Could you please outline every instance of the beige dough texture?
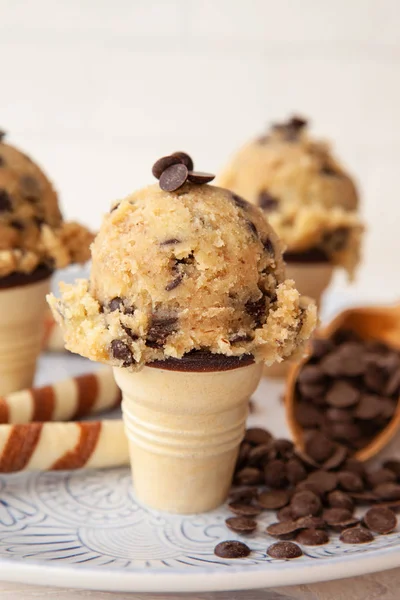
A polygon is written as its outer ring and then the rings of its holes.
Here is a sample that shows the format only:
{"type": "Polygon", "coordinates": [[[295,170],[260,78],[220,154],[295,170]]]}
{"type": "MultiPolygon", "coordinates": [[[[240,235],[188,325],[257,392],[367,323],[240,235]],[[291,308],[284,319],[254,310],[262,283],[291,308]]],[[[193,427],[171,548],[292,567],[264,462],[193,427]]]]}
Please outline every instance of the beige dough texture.
{"type": "Polygon", "coordinates": [[[51,268],[64,267],[73,262],[86,262],[90,256],[89,246],[94,236],[84,227],[75,222],[65,223],[59,209],[57,195],[50,182],[42,171],[27,155],[0,140],[0,277],[4,277],[12,273],[17,272],[29,274],[40,265],[45,265],[51,268]]]}
{"type": "Polygon", "coordinates": [[[62,285],[60,300],[49,295],[49,302],[55,318],[63,330],[67,348],[91,359],[134,371],[147,363],[169,357],[179,358],[194,349],[203,349],[230,356],[252,353],[257,361],[274,362],[291,355],[308,339],[316,323],[316,309],[313,302],[300,296],[292,281],[285,280],[281,243],[260,210],[229,191],[214,186],[185,183],[177,192],[164,192],[157,184],[138,191],[115,205],[105,219],[92,247],[92,268],[90,281],[81,280],[73,285],[62,285]]]}
{"type": "Polygon", "coordinates": [[[359,259],[363,227],[358,214],[359,197],[354,182],[332,154],[328,144],[310,138],[307,132],[306,122],[294,118],[286,123],[273,126],[266,135],[247,144],[234,156],[218,178],[219,184],[242,196],[265,211],[271,224],[285,245],[289,253],[302,253],[312,250],[320,250],[333,264],[342,265],[352,275],[359,259]]]}

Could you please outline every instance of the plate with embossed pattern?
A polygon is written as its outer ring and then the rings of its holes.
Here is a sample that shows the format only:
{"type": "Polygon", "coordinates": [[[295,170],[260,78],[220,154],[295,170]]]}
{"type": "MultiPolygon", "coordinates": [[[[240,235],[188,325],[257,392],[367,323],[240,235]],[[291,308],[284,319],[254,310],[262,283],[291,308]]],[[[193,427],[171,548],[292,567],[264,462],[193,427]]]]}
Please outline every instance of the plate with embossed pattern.
{"type": "MultiPolygon", "coordinates": [[[[322,546],[303,546],[303,556],[291,561],[273,559],[266,554],[267,547],[275,540],[265,533],[265,527],[275,519],[274,513],[259,518],[258,532],[244,537],[229,531],[223,521],[231,515],[226,506],[205,514],[180,517],[151,510],[136,501],[128,467],[119,469],[32,473],[0,476],[0,580],[112,591],[163,592],[192,592],[234,590],[307,583],[351,576],[400,566],[400,528],[388,535],[376,537],[372,542],[360,545],[346,545],[339,542],[337,536],[331,536],[331,542],[322,546]],[[252,552],[247,559],[225,560],[214,555],[215,544],[228,539],[244,540],[251,548],[252,552]]],[[[288,435],[281,403],[282,384],[264,379],[253,397],[255,409],[250,416],[250,425],[260,424],[279,437],[288,435]]],[[[75,355],[48,355],[41,356],[37,382],[45,383],[92,370],[97,366],[75,355]]],[[[386,455],[400,454],[399,438],[393,440],[386,450],[386,455]]],[[[116,411],[108,417],[120,417],[116,411]]]]}

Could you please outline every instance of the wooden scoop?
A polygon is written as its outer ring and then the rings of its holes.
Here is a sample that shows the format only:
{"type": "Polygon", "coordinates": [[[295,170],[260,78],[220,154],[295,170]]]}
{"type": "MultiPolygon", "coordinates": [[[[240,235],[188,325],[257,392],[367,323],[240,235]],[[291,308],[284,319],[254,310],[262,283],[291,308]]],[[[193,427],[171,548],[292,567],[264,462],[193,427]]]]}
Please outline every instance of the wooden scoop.
{"type": "MultiPolygon", "coordinates": [[[[320,338],[330,338],[338,329],[346,329],[354,331],[363,339],[374,339],[385,343],[400,350],[400,304],[387,307],[365,307],[348,309],[339,314],[328,326],[316,332],[315,337],[320,338]]],[[[295,416],[296,394],[296,382],[299,372],[310,356],[306,356],[301,361],[291,366],[288,376],[285,398],[286,419],[294,442],[297,447],[304,451],[304,434],[303,429],[297,421],[295,416]]],[[[355,458],[362,461],[370,459],[386,446],[395,434],[400,426],[400,400],[396,412],[386,427],[366,446],[355,453],[355,458]]]]}

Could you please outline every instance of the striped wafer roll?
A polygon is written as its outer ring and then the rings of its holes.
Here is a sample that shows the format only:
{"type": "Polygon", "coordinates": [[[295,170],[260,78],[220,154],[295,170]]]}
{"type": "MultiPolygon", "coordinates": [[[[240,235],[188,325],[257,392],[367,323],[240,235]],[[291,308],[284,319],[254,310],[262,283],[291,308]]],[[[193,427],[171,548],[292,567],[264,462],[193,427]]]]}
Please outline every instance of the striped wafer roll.
{"type": "Polygon", "coordinates": [[[42,349],[46,351],[55,352],[62,352],[66,351],[65,348],[63,336],[61,329],[58,325],[54,320],[50,310],[49,309],[46,313],[44,325],[44,335],[42,349]]]}
{"type": "Polygon", "coordinates": [[[128,446],[124,433],[122,420],[105,420],[92,422],[44,423],[35,423],[12,425],[0,425],[0,473],[10,473],[18,471],[47,470],[65,470],[85,468],[103,468],[129,465],[129,457],[128,446]]]}
{"type": "Polygon", "coordinates": [[[87,415],[99,413],[113,408],[119,405],[121,401],[121,393],[115,382],[111,368],[107,367],[96,372],[66,379],[44,387],[27,389],[12,393],[4,397],[0,397],[0,423],[20,424],[34,422],[59,421],[67,421],[81,418],[87,415]]]}

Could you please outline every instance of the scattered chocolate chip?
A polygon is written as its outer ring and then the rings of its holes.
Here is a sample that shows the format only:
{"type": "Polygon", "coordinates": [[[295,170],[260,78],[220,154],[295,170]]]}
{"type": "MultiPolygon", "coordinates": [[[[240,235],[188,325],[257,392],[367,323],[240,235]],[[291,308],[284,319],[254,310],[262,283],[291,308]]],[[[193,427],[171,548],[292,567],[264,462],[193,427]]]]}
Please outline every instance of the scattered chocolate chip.
{"type": "Polygon", "coordinates": [[[277,199],[273,196],[266,190],[264,190],[259,193],[258,200],[258,204],[260,207],[262,209],[269,212],[274,210],[278,207],[279,203],[277,199]]]}
{"type": "Polygon", "coordinates": [[[334,490],[329,493],[327,498],[329,506],[332,508],[346,509],[352,514],[354,507],[354,503],[351,497],[346,493],[340,490],[334,490]]]}
{"type": "Polygon", "coordinates": [[[341,466],[346,459],[348,455],[348,450],[344,446],[338,445],[335,449],[333,454],[322,464],[323,468],[328,471],[332,469],[335,469],[341,466]]]}
{"type": "Polygon", "coordinates": [[[248,459],[248,466],[263,466],[264,459],[266,459],[270,452],[271,448],[270,444],[262,444],[252,448],[249,452],[248,459]]]}
{"type": "Polygon", "coordinates": [[[232,517],[228,518],[225,522],[228,528],[235,532],[242,533],[250,533],[254,531],[257,527],[257,522],[251,518],[240,516],[242,517],[232,517]]]}
{"type": "Polygon", "coordinates": [[[344,508],[332,507],[334,508],[328,508],[323,511],[322,517],[329,527],[343,527],[348,524],[349,521],[353,519],[352,511],[344,508]]]}
{"type": "Polygon", "coordinates": [[[331,457],[335,450],[335,445],[322,433],[317,431],[307,440],[305,446],[306,454],[310,456],[314,460],[319,463],[323,463],[331,457]]]}
{"type": "Polygon", "coordinates": [[[160,246],[167,246],[179,244],[182,241],[176,238],[170,238],[160,243],[160,246]]]}
{"type": "Polygon", "coordinates": [[[397,479],[400,479],[400,460],[391,459],[387,460],[383,463],[383,467],[390,470],[395,474],[397,479]]]}
{"type": "Polygon", "coordinates": [[[255,486],[245,486],[238,489],[234,489],[234,490],[230,492],[230,496],[229,499],[231,503],[242,503],[246,504],[246,502],[250,502],[258,496],[258,488],[255,486]]]}
{"type": "Polygon", "coordinates": [[[345,381],[335,381],[326,396],[326,402],[331,406],[338,408],[347,408],[356,404],[360,398],[360,394],[358,390],[350,384],[345,381]]]}
{"type": "Polygon", "coordinates": [[[166,291],[171,291],[178,287],[181,283],[183,279],[184,275],[183,273],[179,273],[171,282],[169,282],[165,288],[166,291]]]}
{"type": "Polygon", "coordinates": [[[381,409],[381,399],[379,396],[369,395],[363,395],[358,405],[355,409],[353,415],[358,419],[367,420],[374,419],[380,415],[381,409]]]}
{"type": "Polygon", "coordinates": [[[111,351],[113,358],[123,361],[123,367],[128,367],[135,363],[132,353],[127,344],[126,344],[120,340],[116,339],[111,342],[111,351]]]}
{"type": "Polygon", "coordinates": [[[292,514],[290,505],[289,505],[282,508],[278,511],[277,512],[277,517],[280,522],[287,521],[291,521],[293,520],[293,516],[292,514]]]}
{"type": "Polygon", "coordinates": [[[397,518],[395,514],[391,509],[383,507],[375,507],[368,510],[364,516],[363,519],[364,524],[372,531],[379,534],[389,534],[396,528],[397,524],[397,518]]]}
{"type": "Polygon", "coordinates": [[[366,476],[367,483],[369,487],[373,488],[381,484],[391,482],[395,483],[397,479],[395,473],[389,469],[385,468],[381,468],[369,473],[366,476]]]}
{"type": "Polygon", "coordinates": [[[231,511],[240,516],[249,517],[253,517],[259,515],[261,512],[261,507],[241,502],[232,502],[227,506],[231,511]]]}
{"type": "Polygon", "coordinates": [[[305,366],[300,372],[297,380],[299,383],[312,384],[319,384],[324,383],[326,378],[324,373],[318,365],[314,365],[310,364],[305,366]]]}
{"type": "Polygon", "coordinates": [[[247,429],[245,433],[244,441],[248,442],[248,443],[256,445],[263,444],[269,444],[272,440],[272,436],[267,430],[257,427],[253,427],[247,429]]]}
{"type": "Polygon", "coordinates": [[[159,181],[160,188],[165,191],[170,192],[175,191],[184,185],[188,177],[188,171],[185,165],[178,163],[179,164],[174,164],[165,169],[160,176],[159,181]]]}
{"type": "Polygon", "coordinates": [[[311,491],[304,490],[295,493],[292,498],[290,504],[292,513],[295,518],[311,515],[316,516],[320,511],[322,506],[319,497],[311,491]]]}
{"type": "Polygon", "coordinates": [[[264,472],[265,484],[274,489],[280,489],[286,486],[287,482],[286,471],[286,464],[281,460],[278,459],[270,461],[265,467],[264,472]]]}
{"type": "Polygon", "coordinates": [[[0,190],[0,213],[3,212],[10,212],[12,209],[12,203],[11,198],[7,191],[5,190],[0,190]]]}
{"type": "Polygon", "coordinates": [[[215,177],[215,175],[209,173],[201,172],[189,171],[189,172],[187,177],[190,182],[201,185],[206,184],[212,181],[215,177]]]}
{"type": "Polygon", "coordinates": [[[342,471],[338,473],[338,482],[340,487],[344,490],[350,492],[359,492],[363,491],[364,487],[363,481],[360,476],[350,471],[342,471]]]}
{"type": "Polygon", "coordinates": [[[362,527],[359,526],[346,529],[342,532],[339,539],[344,543],[353,544],[358,544],[371,542],[374,538],[370,531],[362,527]]]}
{"type": "Polygon", "coordinates": [[[187,167],[188,171],[193,171],[194,165],[192,158],[186,153],[184,152],[178,151],[171,154],[173,155],[171,156],[179,158],[182,163],[187,167]]]}
{"type": "Polygon", "coordinates": [[[373,493],[380,499],[385,501],[400,500],[400,485],[393,483],[384,483],[380,484],[373,489],[373,493]]]}
{"type": "Polygon", "coordinates": [[[303,555],[301,548],[296,544],[292,542],[288,541],[281,541],[275,543],[268,547],[267,552],[268,555],[273,558],[287,560],[294,559],[299,557],[303,555]]]}
{"type": "Polygon", "coordinates": [[[250,548],[242,542],[233,540],[221,542],[217,545],[214,550],[215,555],[221,558],[228,559],[244,558],[248,556],[251,552],[250,548]]]}
{"type": "Polygon", "coordinates": [[[293,520],[291,521],[283,521],[276,523],[271,524],[267,527],[266,532],[270,535],[277,537],[281,537],[286,536],[295,532],[299,530],[300,528],[297,523],[298,522],[293,520]]]}
{"type": "Polygon", "coordinates": [[[329,542],[329,535],[325,530],[319,529],[309,528],[311,529],[306,529],[302,530],[297,534],[296,538],[296,542],[300,543],[300,544],[313,546],[325,544],[329,542]]]}
{"type": "Polygon", "coordinates": [[[260,506],[265,509],[270,510],[276,510],[282,508],[288,504],[290,500],[290,494],[285,490],[271,490],[273,491],[262,492],[258,497],[257,501],[260,506]]]}
{"type": "Polygon", "coordinates": [[[148,331],[146,341],[147,346],[154,348],[162,348],[166,341],[169,335],[173,333],[176,329],[178,318],[175,316],[170,316],[159,313],[154,313],[152,319],[150,328],[148,331]]]}
{"type": "Polygon", "coordinates": [[[112,312],[118,310],[120,310],[122,313],[121,309],[123,308],[123,300],[119,297],[114,297],[109,303],[108,307],[111,313],[112,312]]]}
{"type": "Polygon", "coordinates": [[[329,492],[335,489],[337,484],[337,475],[334,473],[322,470],[311,473],[306,480],[317,486],[322,494],[329,492]]]}
{"type": "Polygon", "coordinates": [[[242,485],[255,485],[261,483],[263,479],[262,472],[258,469],[254,467],[246,467],[237,472],[236,477],[237,482],[242,485]]]}
{"type": "Polygon", "coordinates": [[[301,481],[303,481],[307,476],[307,472],[304,466],[301,461],[296,458],[290,458],[286,465],[286,477],[288,481],[291,485],[295,485],[301,481]]]}
{"type": "Polygon", "coordinates": [[[165,156],[161,158],[155,162],[152,168],[152,174],[159,180],[164,171],[168,168],[176,164],[182,164],[182,159],[176,155],[171,155],[165,156]]]}

